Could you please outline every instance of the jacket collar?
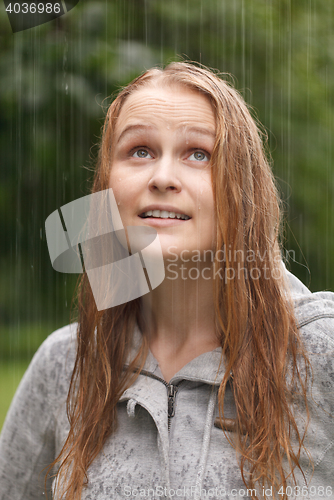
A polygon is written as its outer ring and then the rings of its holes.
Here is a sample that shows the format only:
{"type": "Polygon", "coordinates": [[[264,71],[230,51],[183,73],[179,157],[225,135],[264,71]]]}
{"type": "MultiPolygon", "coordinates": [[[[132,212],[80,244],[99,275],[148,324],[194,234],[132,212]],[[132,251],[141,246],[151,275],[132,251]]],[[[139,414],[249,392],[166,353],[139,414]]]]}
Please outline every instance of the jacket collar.
{"type": "MultiPolygon", "coordinates": [[[[206,383],[212,385],[220,385],[225,373],[225,364],[222,355],[222,348],[219,347],[211,351],[203,353],[188,363],[171,378],[170,384],[178,383],[182,380],[189,380],[189,381],[206,383]]],[[[143,369],[162,379],[164,379],[157,361],[150,350],[149,350],[143,369]]],[[[132,346],[130,353],[127,360],[127,365],[133,359],[138,351],[142,339],[142,335],[137,325],[136,324],[134,332],[132,346]]]]}

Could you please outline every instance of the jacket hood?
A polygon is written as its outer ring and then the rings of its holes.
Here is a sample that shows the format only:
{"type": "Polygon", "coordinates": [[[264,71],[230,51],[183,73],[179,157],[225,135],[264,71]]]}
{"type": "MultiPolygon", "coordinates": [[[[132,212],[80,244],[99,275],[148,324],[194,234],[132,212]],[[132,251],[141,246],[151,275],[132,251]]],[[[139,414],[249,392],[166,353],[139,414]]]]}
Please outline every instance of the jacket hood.
{"type": "Polygon", "coordinates": [[[329,291],[324,291],[312,293],[299,279],[290,272],[284,266],[287,282],[292,300],[293,300],[294,310],[298,325],[300,328],[318,319],[325,318],[334,318],[334,293],[329,291]]]}

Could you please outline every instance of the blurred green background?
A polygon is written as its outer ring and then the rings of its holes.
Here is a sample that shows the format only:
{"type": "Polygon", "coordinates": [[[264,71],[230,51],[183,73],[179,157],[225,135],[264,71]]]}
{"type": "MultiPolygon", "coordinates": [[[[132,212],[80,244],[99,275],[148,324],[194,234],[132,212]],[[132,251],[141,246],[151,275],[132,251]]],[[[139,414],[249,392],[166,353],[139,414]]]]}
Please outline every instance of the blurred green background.
{"type": "Polygon", "coordinates": [[[77,6],[63,17],[36,28],[13,34],[2,1],[0,5],[0,216],[1,245],[0,266],[0,427],[15,388],[31,357],[43,339],[55,329],[69,322],[71,299],[77,277],[58,273],[52,269],[46,244],[44,224],[48,215],[59,207],[88,193],[105,110],[113,93],[147,68],[183,58],[194,60],[232,75],[236,88],[240,91],[268,132],[274,172],[281,188],[285,213],[285,244],[289,257],[289,267],[311,290],[334,289],[334,177],[332,140],[334,127],[334,2],[326,0],[81,0],[77,6]]]}

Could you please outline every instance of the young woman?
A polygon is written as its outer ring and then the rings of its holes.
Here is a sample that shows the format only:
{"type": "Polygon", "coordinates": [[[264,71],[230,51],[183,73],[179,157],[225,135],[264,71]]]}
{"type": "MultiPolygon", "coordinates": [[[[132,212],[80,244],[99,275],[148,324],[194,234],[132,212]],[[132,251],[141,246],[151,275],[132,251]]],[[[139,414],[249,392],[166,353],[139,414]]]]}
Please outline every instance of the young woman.
{"type": "Polygon", "coordinates": [[[264,154],[261,135],[240,94],[211,71],[186,63],[172,63],[163,70],[151,69],[124,88],[108,109],[92,193],[112,188],[124,226],[152,227],[157,231],[165,265],[165,278],[161,285],[135,300],[99,312],[86,273],[80,284],[78,322],[53,333],[40,347],[21,383],[8,414],[0,442],[0,499],[45,499],[43,478],[50,463],[46,489],[56,499],[163,498],[334,498],[332,466],[334,462],[334,360],[334,294],[327,292],[313,294],[283,267],[279,244],[280,214],[278,197],[273,177],[264,154]]]}

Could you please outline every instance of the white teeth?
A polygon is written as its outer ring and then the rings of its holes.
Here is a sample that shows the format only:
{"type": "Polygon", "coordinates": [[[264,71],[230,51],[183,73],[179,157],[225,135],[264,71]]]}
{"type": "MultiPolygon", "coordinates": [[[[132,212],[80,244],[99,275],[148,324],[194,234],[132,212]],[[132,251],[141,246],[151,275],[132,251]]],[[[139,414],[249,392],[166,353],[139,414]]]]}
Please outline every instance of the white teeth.
{"type": "Polygon", "coordinates": [[[191,219],[187,215],[173,212],[170,212],[166,210],[149,210],[141,215],[141,217],[146,218],[146,217],[165,218],[175,218],[185,220],[191,219]]]}

